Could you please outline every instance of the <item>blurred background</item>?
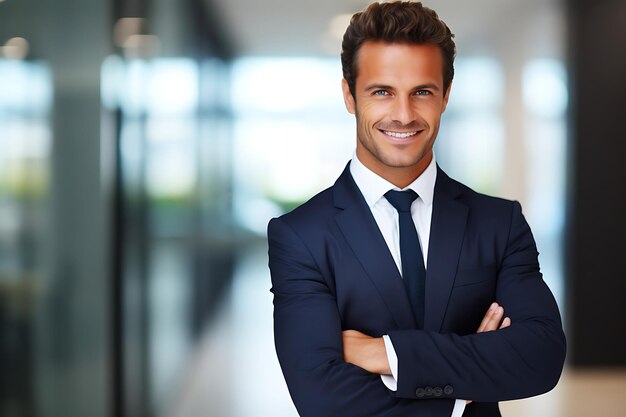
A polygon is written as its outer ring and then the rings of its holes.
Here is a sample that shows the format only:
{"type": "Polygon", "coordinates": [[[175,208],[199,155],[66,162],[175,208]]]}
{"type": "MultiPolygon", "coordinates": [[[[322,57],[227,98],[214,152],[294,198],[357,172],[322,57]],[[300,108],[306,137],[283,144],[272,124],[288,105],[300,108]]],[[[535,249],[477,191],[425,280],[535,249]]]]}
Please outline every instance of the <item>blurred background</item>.
{"type": "MultiPolygon", "coordinates": [[[[267,1],[241,0],[95,0],[70,1],[0,0],[0,416],[223,417],[296,416],[274,353],[265,228],[270,218],[284,213],[333,183],[355,150],[354,119],[344,110],[341,95],[340,40],[351,14],[367,6],[368,0],[267,1]]],[[[560,306],[568,336],[568,364],[559,386],[547,395],[501,405],[507,416],[624,416],[626,404],[626,318],[622,307],[626,292],[626,196],[624,113],[626,109],[626,3],[618,0],[477,0],[473,1],[431,0],[424,3],[436,10],[456,35],[458,54],[454,86],[436,148],[438,162],[448,174],[482,192],[521,201],[537,241],[543,273],[560,306]]]]}

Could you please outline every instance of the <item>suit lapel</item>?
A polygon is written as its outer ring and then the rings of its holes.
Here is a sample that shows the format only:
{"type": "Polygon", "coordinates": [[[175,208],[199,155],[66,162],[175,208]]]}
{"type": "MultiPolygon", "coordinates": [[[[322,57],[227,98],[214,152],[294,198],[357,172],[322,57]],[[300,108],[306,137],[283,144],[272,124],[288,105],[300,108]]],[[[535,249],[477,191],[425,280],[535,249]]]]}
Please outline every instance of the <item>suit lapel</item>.
{"type": "Polygon", "coordinates": [[[433,212],[432,216],[426,280],[425,309],[425,330],[440,331],[454,281],[462,245],[468,213],[468,207],[457,199],[460,192],[452,180],[438,168],[433,205],[433,212]]]}
{"type": "Polygon", "coordinates": [[[392,256],[368,206],[350,174],[348,165],[335,185],[335,205],[344,210],[336,216],[336,222],[354,253],[384,301],[399,329],[406,329],[415,328],[415,323],[407,295],[402,280],[392,256]]]}

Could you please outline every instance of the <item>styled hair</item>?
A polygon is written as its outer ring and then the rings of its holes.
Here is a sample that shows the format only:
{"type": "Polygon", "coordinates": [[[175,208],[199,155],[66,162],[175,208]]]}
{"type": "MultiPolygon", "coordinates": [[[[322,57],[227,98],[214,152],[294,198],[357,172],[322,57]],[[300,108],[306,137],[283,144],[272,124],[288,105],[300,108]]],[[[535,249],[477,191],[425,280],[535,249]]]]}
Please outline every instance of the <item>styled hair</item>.
{"type": "Polygon", "coordinates": [[[353,15],[343,38],[341,58],[343,75],[347,82],[352,96],[356,99],[355,90],[357,74],[358,52],[365,41],[381,41],[390,43],[431,44],[438,46],[442,52],[444,91],[448,89],[454,76],[454,60],[456,52],[456,48],[451,31],[432,9],[423,6],[420,2],[400,1],[385,3],[372,3],[363,11],[353,15]]]}

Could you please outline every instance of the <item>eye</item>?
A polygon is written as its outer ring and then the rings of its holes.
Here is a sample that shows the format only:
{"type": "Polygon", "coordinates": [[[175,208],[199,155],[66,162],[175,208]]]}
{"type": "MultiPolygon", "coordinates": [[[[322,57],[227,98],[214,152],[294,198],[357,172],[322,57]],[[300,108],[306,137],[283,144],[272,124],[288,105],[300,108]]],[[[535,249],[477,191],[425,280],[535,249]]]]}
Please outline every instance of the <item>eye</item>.
{"type": "Polygon", "coordinates": [[[373,96],[374,95],[384,96],[389,95],[389,92],[386,90],[377,90],[373,92],[373,96]]]}
{"type": "Polygon", "coordinates": [[[421,89],[423,90],[417,90],[415,94],[418,95],[429,95],[433,94],[428,90],[425,90],[421,89]]]}

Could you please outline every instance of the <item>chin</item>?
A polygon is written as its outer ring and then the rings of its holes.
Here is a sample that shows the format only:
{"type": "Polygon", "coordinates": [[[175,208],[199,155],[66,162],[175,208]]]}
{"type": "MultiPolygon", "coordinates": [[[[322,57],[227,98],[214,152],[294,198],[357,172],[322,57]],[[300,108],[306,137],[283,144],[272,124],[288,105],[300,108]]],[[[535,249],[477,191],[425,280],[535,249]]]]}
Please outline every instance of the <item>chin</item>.
{"type": "Polygon", "coordinates": [[[421,154],[415,155],[400,154],[402,155],[387,155],[383,162],[388,166],[396,168],[405,168],[414,166],[420,163],[423,159],[425,155],[421,154]]]}

